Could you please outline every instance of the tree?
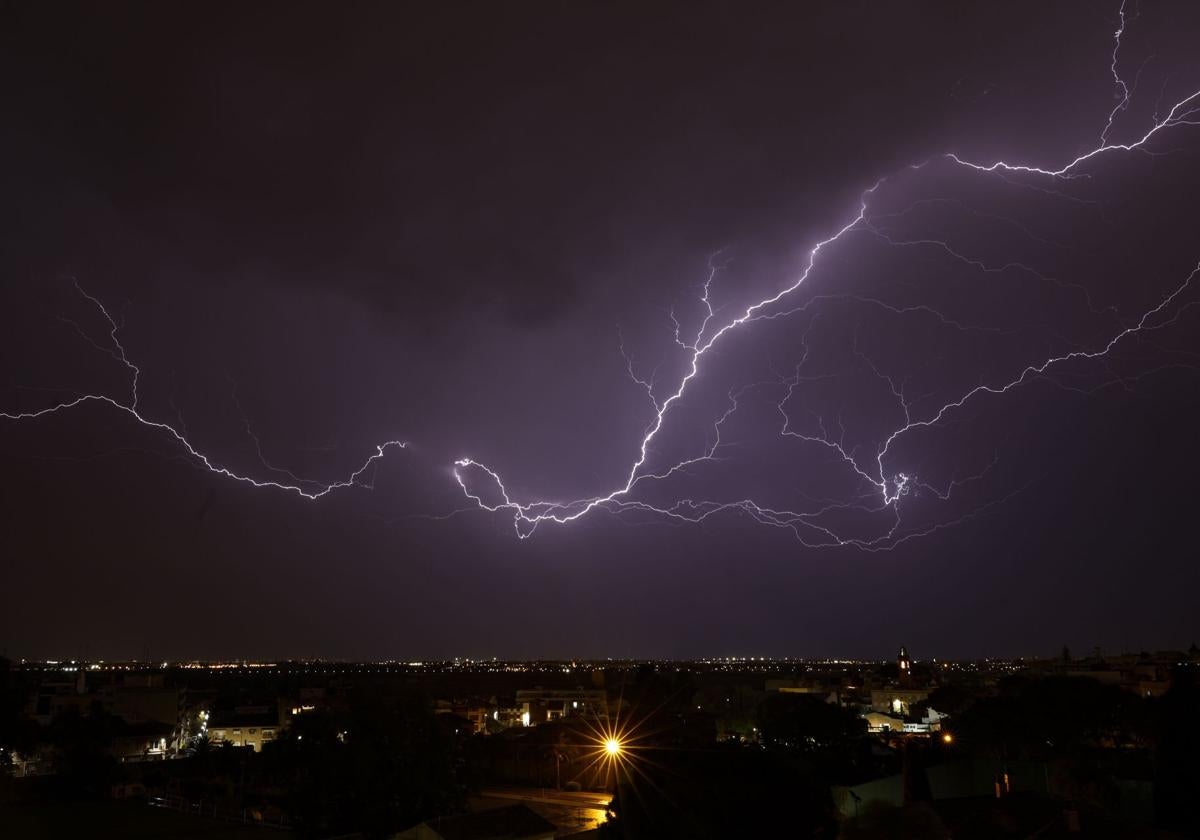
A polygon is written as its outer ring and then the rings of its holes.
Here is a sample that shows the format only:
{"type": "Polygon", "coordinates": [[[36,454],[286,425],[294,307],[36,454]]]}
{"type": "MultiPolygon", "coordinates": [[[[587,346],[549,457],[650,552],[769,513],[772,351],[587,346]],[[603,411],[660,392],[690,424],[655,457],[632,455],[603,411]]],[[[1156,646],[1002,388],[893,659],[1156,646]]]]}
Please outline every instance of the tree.
{"type": "Polygon", "coordinates": [[[816,695],[777,693],[767,696],[759,706],[756,717],[761,742],[770,747],[779,747],[800,752],[817,754],[847,750],[866,733],[867,723],[853,711],[816,695]]]}
{"type": "Polygon", "coordinates": [[[618,784],[612,807],[613,818],[602,826],[601,837],[629,840],[715,840],[719,838],[783,836],[794,837],[833,837],[836,833],[835,813],[828,787],[788,755],[731,745],[727,747],[684,753],[669,750],[645,756],[637,767],[626,772],[618,784]]]}
{"type": "Polygon", "coordinates": [[[1155,714],[1155,762],[1154,801],[1156,822],[1160,828],[1178,832],[1183,836],[1200,836],[1200,817],[1195,806],[1196,791],[1200,788],[1200,770],[1195,759],[1200,752],[1200,731],[1194,723],[1200,714],[1200,689],[1192,665],[1177,670],[1171,687],[1160,700],[1155,714]]]}
{"type": "Polygon", "coordinates": [[[385,836],[425,819],[455,810],[462,800],[455,773],[451,738],[423,699],[409,694],[388,698],[364,694],[354,699],[346,713],[315,712],[295,717],[292,726],[263,753],[289,791],[289,810],[303,833],[313,835],[360,832],[370,836],[385,836]]]}
{"type": "Polygon", "coordinates": [[[110,752],[113,736],[119,721],[107,713],[95,702],[87,715],[83,714],[75,707],[66,708],[51,723],[48,734],[54,753],[54,760],[63,792],[70,796],[88,796],[107,795],[117,764],[110,752]]]}
{"type": "Polygon", "coordinates": [[[0,770],[11,764],[13,752],[27,755],[33,751],[39,738],[39,728],[37,723],[24,715],[25,689],[11,669],[10,661],[0,656],[0,770]]]}
{"type": "Polygon", "coordinates": [[[962,714],[975,700],[975,695],[957,684],[947,684],[936,688],[930,694],[926,701],[914,705],[914,708],[919,707],[930,708],[954,718],[962,714]]]}
{"type": "Polygon", "coordinates": [[[1103,684],[1087,678],[1054,677],[1038,679],[1019,677],[1003,681],[997,696],[978,700],[956,720],[954,728],[962,743],[973,751],[1002,758],[1042,758],[1071,756],[1089,748],[1140,743],[1148,739],[1150,722],[1148,702],[1117,686],[1103,684]]]}

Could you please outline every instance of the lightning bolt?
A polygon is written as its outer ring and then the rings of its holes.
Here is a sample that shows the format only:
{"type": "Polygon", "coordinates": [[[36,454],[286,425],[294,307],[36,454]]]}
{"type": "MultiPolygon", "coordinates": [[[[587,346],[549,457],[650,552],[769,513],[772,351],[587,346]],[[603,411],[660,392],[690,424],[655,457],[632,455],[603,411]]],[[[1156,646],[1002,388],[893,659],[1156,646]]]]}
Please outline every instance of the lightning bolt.
{"type": "Polygon", "coordinates": [[[1122,37],[1127,24],[1126,17],[1126,0],[1122,0],[1118,13],[1119,24],[1114,34],[1114,44],[1111,56],[1110,69],[1114,85],[1114,98],[1118,98],[1117,103],[1110,112],[1105,126],[1100,135],[1100,142],[1102,146],[1107,143],[1108,136],[1118,115],[1128,107],[1132,93],[1131,89],[1121,76],[1118,69],[1118,63],[1122,37]]]}
{"type": "MultiPolygon", "coordinates": [[[[890,181],[905,172],[922,173],[940,165],[990,176],[1038,193],[1083,204],[1094,204],[1063,191],[1074,181],[1091,178],[1089,166],[1105,156],[1136,152],[1155,156],[1152,140],[1169,130],[1200,124],[1200,89],[1178,100],[1161,117],[1157,106],[1149,129],[1132,142],[1116,143],[1109,139],[1120,116],[1127,111],[1138,85],[1127,83],[1120,73],[1121,40],[1134,18],[1121,3],[1109,66],[1116,100],[1093,148],[1057,167],[999,161],[984,164],[947,151],[875,180],[831,232],[808,249],[793,280],[723,321],[710,296],[728,262],[719,251],[710,258],[699,301],[702,318],[691,331],[670,311],[675,349],[684,354],[684,366],[672,389],[662,395],[656,370],[648,378],[639,374],[619,332],[617,341],[630,378],[647,396],[651,414],[623,480],[607,492],[573,500],[515,501],[496,469],[467,456],[454,461],[452,473],[471,509],[510,516],[517,536],[528,539],[541,523],[567,524],[599,511],[674,524],[695,524],[724,513],[739,513],[762,525],[789,530],[806,546],[849,546],[868,551],[882,551],[985,514],[1023,489],[993,500],[951,521],[913,525],[906,522],[904,500],[917,493],[945,501],[995,468],[997,457],[976,474],[954,477],[939,486],[911,468],[890,471],[897,444],[913,431],[944,426],[968,404],[1008,393],[1071,362],[1104,362],[1113,349],[1126,340],[1173,325],[1193,303],[1181,303],[1200,271],[1200,263],[1173,290],[1132,322],[1122,322],[1115,307],[1096,308],[1086,288],[1045,274],[1023,262],[990,263],[938,238],[903,238],[883,224],[900,214],[872,214],[872,203],[890,181]],[[855,370],[878,381],[894,404],[896,420],[874,446],[849,442],[843,416],[834,424],[814,412],[810,424],[790,411],[801,388],[829,375],[809,372],[809,334],[819,322],[816,307],[842,303],[873,307],[899,317],[932,318],[940,327],[967,333],[1009,334],[1013,332],[949,317],[924,304],[898,306],[865,294],[815,295],[800,303],[794,300],[830,250],[854,237],[867,238],[893,248],[933,248],[970,268],[994,276],[1016,271],[1082,294],[1091,314],[1114,317],[1119,323],[1104,342],[1047,355],[994,382],[981,382],[929,410],[918,410],[932,395],[915,394],[860,350],[856,333],[853,351],[855,370]],[[845,468],[858,488],[846,498],[805,498],[809,510],[785,510],[747,498],[727,500],[681,498],[657,504],[635,494],[643,488],[660,487],[723,460],[731,444],[724,436],[750,394],[772,391],[779,438],[819,449],[845,468]],[[812,313],[801,339],[804,354],[789,374],[729,390],[706,443],[697,454],[654,469],[648,464],[656,441],[701,374],[706,362],[731,335],[760,324],[812,313]],[[874,535],[848,534],[834,522],[847,512],[886,517],[887,528],[874,535]]],[[[212,473],[260,489],[275,489],[314,501],[340,489],[368,485],[363,476],[392,449],[405,449],[408,443],[393,439],[377,445],[364,462],[344,479],[328,483],[302,478],[269,462],[244,410],[241,418],[267,475],[255,476],[226,467],[193,445],[178,409],[174,424],[149,417],[139,405],[141,373],[119,338],[123,323],[113,318],[103,303],[76,283],[79,293],[100,312],[109,327],[107,344],[96,341],[76,322],[65,319],[87,342],[122,365],[131,378],[127,397],[92,392],[33,411],[0,413],[3,420],[29,422],[91,404],[102,404],[165,436],[179,447],[181,454],[212,473]]],[[[1035,238],[1035,234],[1015,220],[993,216],[1035,238]]]]}
{"type": "MultiPolygon", "coordinates": [[[[650,451],[670,415],[699,376],[705,360],[726,337],[757,322],[797,315],[814,304],[840,296],[815,296],[803,304],[782,310],[777,308],[806,284],[826,250],[856,234],[869,234],[894,247],[935,247],[975,269],[996,274],[1017,270],[1061,286],[1082,290],[1093,314],[1116,309],[1098,310],[1082,287],[1056,280],[1019,261],[993,266],[938,239],[902,240],[879,228],[870,213],[871,201],[890,179],[884,175],[863,191],[850,217],[809,249],[793,282],[754,303],[716,329],[710,291],[718,270],[711,258],[700,301],[705,314],[691,341],[672,310],[675,344],[688,354],[685,370],[671,393],[659,400],[651,383],[637,377],[629,365],[630,377],[648,392],[655,411],[622,483],[607,493],[571,501],[514,501],[497,470],[468,456],[455,461],[453,474],[466,498],[483,510],[510,515],[518,537],[527,538],[543,523],[568,524],[599,510],[617,514],[643,512],[667,521],[697,523],[721,512],[739,512],[762,524],[792,530],[806,546],[851,546],[870,551],[887,549],[907,540],[955,525],[1009,499],[1012,493],[951,522],[904,530],[901,501],[915,491],[925,491],[945,501],[960,487],[981,478],[995,466],[995,459],[979,475],[955,478],[939,489],[908,471],[889,473],[885,463],[897,443],[912,431],[941,425],[968,403],[1005,394],[1069,362],[1102,360],[1125,339],[1173,324],[1192,303],[1178,305],[1200,271],[1200,263],[1161,301],[1095,347],[1071,349],[1025,365],[1003,382],[980,383],[918,418],[904,389],[855,348],[856,355],[875,376],[887,384],[902,419],[869,456],[846,446],[844,425],[836,437],[818,417],[819,431],[798,430],[786,408],[802,379],[803,358],[792,376],[746,388],[775,385],[782,390],[777,409],[782,418],[779,435],[824,448],[847,466],[868,491],[848,501],[818,500],[819,507],[809,511],[778,510],[747,499],[723,501],[684,499],[665,505],[634,498],[634,490],[646,482],[660,482],[719,457],[722,427],[738,409],[742,391],[729,393],[730,406],[715,423],[716,441],[699,454],[654,472],[646,469],[650,451]],[[845,536],[823,522],[830,511],[889,512],[893,524],[881,535],[869,537],[845,536]]],[[[1077,200],[1057,190],[1011,178],[1037,178],[1053,184],[1091,177],[1085,166],[1108,154],[1139,152],[1153,155],[1150,141],[1169,129],[1200,124],[1200,89],[1179,100],[1160,118],[1156,110],[1151,127],[1133,142],[1115,143],[1108,140],[1118,116],[1127,109],[1136,87],[1124,81],[1118,68],[1122,37],[1130,20],[1122,1],[1110,65],[1118,102],[1109,113],[1097,146],[1056,167],[1001,161],[980,164],[950,151],[908,167],[919,172],[939,160],[959,168],[993,175],[1049,194],[1077,200]]],[[[925,313],[939,319],[944,325],[958,330],[986,329],[949,319],[927,306],[895,307],[877,299],[845,296],[902,314],[925,313]]]]}
{"type": "Polygon", "coordinates": [[[189,440],[181,416],[174,425],[147,417],[139,406],[139,383],[142,371],[129,357],[119,335],[123,325],[115,320],[101,301],[86,291],[76,282],[76,290],[98,310],[109,326],[109,346],[101,345],[93,339],[75,322],[69,321],[86,341],[119,361],[130,373],[130,391],[127,401],[106,394],[88,393],[38,410],[18,413],[0,411],[0,418],[12,421],[31,421],[90,404],[106,405],[131,417],[142,426],[164,433],[179,446],[188,457],[212,473],[258,488],[271,488],[292,493],[309,500],[316,500],[336,490],[363,485],[360,481],[366,472],[391,449],[405,449],[409,444],[399,440],[391,440],[375,446],[375,451],[345,479],[326,484],[308,479],[298,479],[289,471],[271,466],[263,459],[257,438],[246,419],[246,431],[254,441],[260,458],[269,469],[289,476],[294,483],[253,477],[217,463],[189,440]]]}

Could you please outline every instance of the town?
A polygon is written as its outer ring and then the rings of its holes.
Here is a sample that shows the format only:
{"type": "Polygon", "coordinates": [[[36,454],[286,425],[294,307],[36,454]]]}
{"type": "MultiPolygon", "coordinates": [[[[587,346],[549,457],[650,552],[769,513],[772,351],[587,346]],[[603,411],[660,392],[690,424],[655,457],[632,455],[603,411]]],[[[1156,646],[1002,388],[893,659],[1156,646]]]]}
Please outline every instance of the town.
{"type": "Polygon", "coordinates": [[[4,808],[16,825],[54,823],[59,834],[121,820],[128,836],[160,836],[187,828],[197,836],[241,836],[246,830],[319,837],[354,835],[410,838],[729,837],[787,823],[802,835],[833,837],[936,836],[1026,836],[1040,829],[1134,836],[1188,824],[1197,787],[1195,717],[1200,648],[1078,657],[1068,650],[1043,658],[955,661],[917,658],[901,645],[892,661],[721,658],[682,662],[649,660],[352,662],[186,662],[14,661],[3,666],[0,760],[4,808]]]}

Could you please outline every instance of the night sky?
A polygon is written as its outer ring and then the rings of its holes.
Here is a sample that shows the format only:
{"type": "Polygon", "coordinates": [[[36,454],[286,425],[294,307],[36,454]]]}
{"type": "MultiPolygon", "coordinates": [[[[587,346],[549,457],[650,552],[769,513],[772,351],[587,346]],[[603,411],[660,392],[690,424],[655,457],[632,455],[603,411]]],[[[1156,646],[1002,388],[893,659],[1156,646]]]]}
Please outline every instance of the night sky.
{"type": "Polygon", "coordinates": [[[903,642],[918,658],[1181,647],[1200,637],[1197,529],[1200,382],[1200,149],[1200,6],[1147,0],[1123,14],[1115,3],[486,4],[126,4],[0,3],[0,394],[1,646],[11,657],[321,657],[888,656],[903,642]],[[242,477],[319,491],[361,474],[318,499],[217,474],[187,450],[242,477]]]}

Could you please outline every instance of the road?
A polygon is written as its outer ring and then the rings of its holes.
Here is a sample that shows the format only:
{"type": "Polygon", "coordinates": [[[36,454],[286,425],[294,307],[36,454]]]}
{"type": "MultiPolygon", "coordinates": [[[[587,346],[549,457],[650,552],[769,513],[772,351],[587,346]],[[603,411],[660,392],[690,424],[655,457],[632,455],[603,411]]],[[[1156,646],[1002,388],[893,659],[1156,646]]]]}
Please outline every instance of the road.
{"type": "Polygon", "coordinates": [[[612,797],[610,793],[581,791],[575,792],[536,787],[493,787],[482,790],[478,798],[473,800],[472,805],[477,808],[495,807],[516,802],[522,802],[558,827],[560,836],[597,827],[606,821],[606,808],[612,797]]]}
{"type": "Polygon", "coordinates": [[[612,797],[611,793],[586,791],[560,791],[552,788],[530,787],[492,787],[481,790],[480,795],[487,798],[513,799],[524,801],[580,807],[605,809],[612,797]]]}

